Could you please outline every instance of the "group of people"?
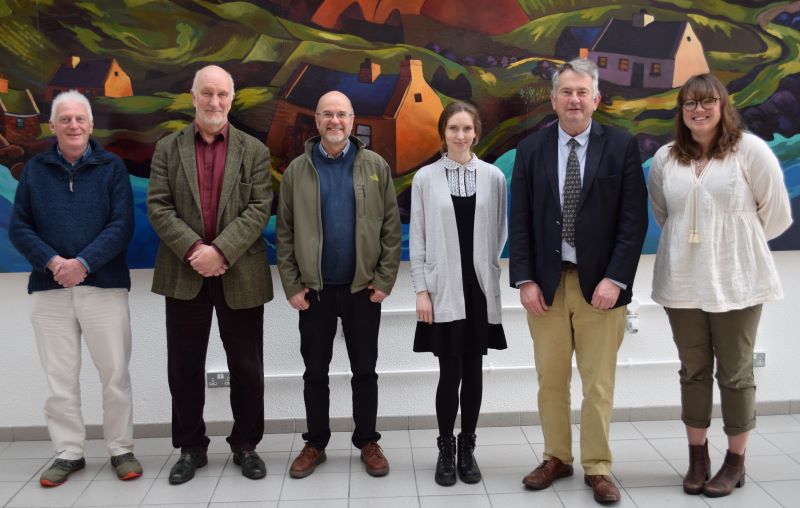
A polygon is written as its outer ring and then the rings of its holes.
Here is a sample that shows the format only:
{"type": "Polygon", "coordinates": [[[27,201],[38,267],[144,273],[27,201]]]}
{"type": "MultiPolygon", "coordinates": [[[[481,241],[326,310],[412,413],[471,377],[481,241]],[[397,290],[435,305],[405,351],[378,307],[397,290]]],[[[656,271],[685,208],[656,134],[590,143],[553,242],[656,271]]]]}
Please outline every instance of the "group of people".
{"type": "MultiPolygon", "coordinates": [[[[482,476],[474,454],[482,394],[482,359],[488,350],[508,347],[501,321],[499,258],[508,237],[510,281],[527,313],[538,380],[538,406],[545,440],[544,461],[521,481],[529,489],[542,489],[573,473],[570,388],[573,354],[582,383],[580,460],[596,502],[615,503],[621,496],[611,477],[609,435],[617,356],[648,221],[647,190],[636,138],[591,119],[600,102],[597,67],[580,58],[564,64],[554,75],[551,102],[558,120],[524,139],[518,146],[511,184],[510,213],[504,173],[473,154],[483,128],[477,108],[460,100],[447,105],[438,121],[443,157],[415,173],[412,186],[409,244],[417,323],[412,348],[437,356],[440,373],[435,399],[439,434],[435,481],[441,485],[479,482],[482,476]],[[453,435],[460,407],[460,433],[453,435]]],[[[744,483],[744,457],[748,433],[755,425],[752,353],[762,303],[783,296],[767,242],[790,227],[791,211],[778,160],[763,141],[745,131],[723,85],[709,73],[690,78],[678,93],[675,139],[655,153],[649,173],[650,201],[662,231],[654,268],[653,299],[665,307],[679,354],[682,409],[691,460],[682,488],[688,493],[722,497],[744,483]],[[716,364],[728,450],[720,471],[712,478],[706,437],[712,410],[712,375],[716,364]]],[[[227,440],[245,478],[264,478],[267,468],[255,450],[264,432],[263,310],[274,294],[262,232],[270,216],[273,186],[267,147],[227,122],[235,91],[232,77],[217,65],[198,70],[191,91],[196,116],[191,124],[159,141],[153,155],[147,201],[148,217],[160,240],[151,290],[165,297],[168,381],[172,398],[172,443],[182,451],[169,473],[169,483],[185,483],[207,462],[208,439],[203,418],[205,357],[214,312],[230,370],[233,427],[227,440]]],[[[80,409],[79,373],[82,335],[103,382],[104,436],[113,467],[122,481],[140,477],[143,469],[133,454],[131,385],[128,370],[131,348],[126,250],[133,231],[133,202],[125,164],[90,138],[93,124],[90,104],[83,95],[70,90],[53,101],[50,125],[57,141],[50,150],[31,159],[20,180],[9,230],[12,242],[33,266],[27,290],[34,295],[32,322],[50,391],[44,410],[57,458],[40,476],[42,486],[61,485],[71,473],[84,467],[85,432],[80,409]]],[[[325,449],[330,439],[328,371],[340,319],[352,372],[354,443],[369,475],[384,476],[390,471],[376,428],[378,393],[376,369],[381,303],[391,292],[399,269],[402,233],[389,164],[352,134],[355,113],[348,96],[333,90],[320,97],[315,113],[318,133],[283,173],[277,211],[276,253],[281,282],[290,305],[298,311],[307,427],[304,446],[289,468],[291,478],[305,478],[326,460],[325,449]]]]}

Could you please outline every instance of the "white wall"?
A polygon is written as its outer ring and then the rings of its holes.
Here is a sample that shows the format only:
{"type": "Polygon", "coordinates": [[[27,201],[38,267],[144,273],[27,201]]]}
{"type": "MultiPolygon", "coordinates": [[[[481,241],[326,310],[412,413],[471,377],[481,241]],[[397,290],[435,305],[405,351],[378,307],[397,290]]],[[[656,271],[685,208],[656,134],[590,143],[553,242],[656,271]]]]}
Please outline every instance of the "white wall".
{"type": "MultiPolygon", "coordinates": [[[[42,409],[47,390],[29,320],[31,299],[26,293],[27,274],[0,274],[0,428],[44,425],[42,409]]],[[[634,296],[642,303],[639,334],[627,335],[619,355],[620,362],[632,364],[619,367],[615,403],[617,407],[679,406],[676,354],[664,312],[649,300],[653,256],[642,256],[634,296]]],[[[417,372],[436,368],[435,358],[429,354],[413,354],[414,300],[407,263],[403,263],[396,288],[385,304],[380,339],[379,371],[389,371],[380,380],[380,415],[433,415],[436,372],[417,372]]],[[[759,402],[798,400],[800,345],[800,252],[779,252],[775,255],[786,295],[785,300],[765,305],[756,349],[766,352],[766,367],[756,370],[759,402]]],[[[170,399],[167,385],[163,298],[149,292],[152,270],[134,270],[130,304],[132,313],[134,347],[131,368],[134,389],[135,423],[166,423],[170,421],[170,399]]],[[[496,369],[485,374],[483,413],[535,411],[536,385],[531,342],[516,290],[506,288],[503,295],[505,328],[510,348],[504,351],[490,351],[483,365],[496,369]]],[[[288,306],[280,288],[276,268],[272,266],[277,298],[266,306],[265,321],[266,419],[304,418],[297,313],[288,306]]],[[[101,424],[100,387],[89,356],[85,354],[82,374],[84,418],[88,424],[101,424]]],[[[227,389],[208,389],[205,415],[208,421],[231,420],[227,389]]],[[[332,417],[351,414],[349,380],[345,375],[332,378],[332,417]]],[[[213,332],[207,362],[207,370],[225,370],[225,357],[217,333],[213,332]]],[[[331,372],[347,372],[348,364],[343,341],[338,337],[331,372]]],[[[573,408],[580,404],[580,386],[576,379],[573,388],[573,408]]]]}

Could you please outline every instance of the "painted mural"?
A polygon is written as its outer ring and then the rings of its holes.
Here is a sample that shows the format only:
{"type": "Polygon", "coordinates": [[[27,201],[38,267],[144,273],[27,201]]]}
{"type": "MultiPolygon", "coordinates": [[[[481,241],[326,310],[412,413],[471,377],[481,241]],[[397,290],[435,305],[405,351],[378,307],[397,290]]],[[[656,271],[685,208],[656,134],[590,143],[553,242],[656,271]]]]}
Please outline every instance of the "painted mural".
{"type": "MultiPolygon", "coordinates": [[[[231,2],[203,0],[128,0],[124,1],[0,0],[0,272],[27,271],[30,265],[12,248],[6,232],[17,181],[27,160],[52,142],[47,122],[52,98],[63,90],[78,89],[94,104],[95,138],[126,161],[136,200],[136,229],[128,260],[132,268],[152,267],[158,240],[147,222],[145,204],[150,159],[156,140],[191,123],[194,111],[188,91],[195,70],[212,62],[231,71],[237,87],[230,121],[269,145],[276,193],[286,164],[301,152],[302,142],[316,132],[313,115],[317,98],[326,90],[339,89],[353,98],[356,119],[353,133],[384,157],[391,165],[404,223],[408,221],[411,181],[417,169],[440,156],[435,123],[444,106],[456,98],[476,103],[482,113],[484,135],[476,149],[480,157],[499,166],[510,180],[516,145],[524,136],[556,121],[549,103],[550,77],[560,63],[578,56],[594,60],[600,68],[602,103],[594,118],[629,130],[638,137],[646,173],[655,150],[671,138],[677,89],[690,75],[711,70],[726,84],[749,129],[768,141],[782,163],[796,219],[800,216],[800,3],[753,0],[664,0],[649,2],[607,2],[596,0],[357,0],[257,0],[231,2]]],[[[800,226],[796,225],[771,245],[775,249],[800,249],[800,226]]],[[[659,229],[651,222],[644,252],[654,253],[659,229]]],[[[264,233],[274,258],[274,217],[264,233]]]]}

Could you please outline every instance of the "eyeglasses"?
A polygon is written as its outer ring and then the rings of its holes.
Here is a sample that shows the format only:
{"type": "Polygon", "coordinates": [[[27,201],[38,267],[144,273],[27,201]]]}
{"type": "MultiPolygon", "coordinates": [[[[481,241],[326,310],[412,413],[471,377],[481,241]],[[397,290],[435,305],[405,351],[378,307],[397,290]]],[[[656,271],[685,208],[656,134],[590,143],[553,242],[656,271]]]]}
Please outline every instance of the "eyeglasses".
{"type": "Polygon", "coordinates": [[[698,100],[689,99],[682,102],[682,106],[683,110],[688,112],[693,111],[697,108],[698,104],[702,105],[703,109],[708,109],[714,106],[720,99],[720,97],[708,97],[698,100]]]}
{"type": "Polygon", "coordinates": [[[355,115],[349,112],[341,111],[336,112],[328,111],[319,112],[314,113],[325,120],[332,120],[335,116],[338,120],[343,121],[355,115]]]}

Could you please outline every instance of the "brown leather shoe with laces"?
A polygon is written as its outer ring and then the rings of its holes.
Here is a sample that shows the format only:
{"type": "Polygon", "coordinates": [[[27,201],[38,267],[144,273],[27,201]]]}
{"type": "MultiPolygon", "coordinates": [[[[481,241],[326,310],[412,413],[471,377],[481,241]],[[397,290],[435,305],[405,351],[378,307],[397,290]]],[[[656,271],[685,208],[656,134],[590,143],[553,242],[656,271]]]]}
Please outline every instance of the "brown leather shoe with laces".
{"type": "Polygon", "coordinates": [[[325,461],[327,457],[324,449],[320,450],[307,443],[292,463],[289,473],[290,477],[295,478],[303,478],[308,476],[313,473],[317,465],[325,461]]]}
{"type": "Polygon", "coordinates": [[[522,482],[525,486],[535,490],[539,490],[547,488],[557,479],[572,476],[573,474],[573,466],[568,464],[563,463],[560,459],[554,457],[543,462],[534,470],[523,478],[522,482]]]}
{"type": "Polygon", "coordinates": [[[361,461],[366,465],[366,471],[369,475],[377,477],[386,475],[389,471],[389,465],[388,461],[384,455],[380,446],[376,441],[369,442],[361,448],[361,461]]]}
{"type": "Polygon", "coordinates": [[[586,485],[591,487],[593,491],[595,501],[602,504],[619,502],[620,498],[620,492],[608,475],[584,475],[584,481],[586,485]]]}

